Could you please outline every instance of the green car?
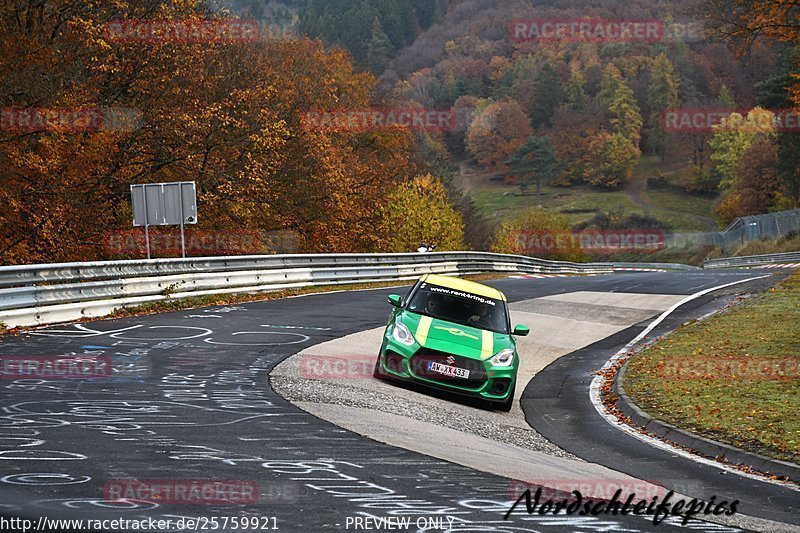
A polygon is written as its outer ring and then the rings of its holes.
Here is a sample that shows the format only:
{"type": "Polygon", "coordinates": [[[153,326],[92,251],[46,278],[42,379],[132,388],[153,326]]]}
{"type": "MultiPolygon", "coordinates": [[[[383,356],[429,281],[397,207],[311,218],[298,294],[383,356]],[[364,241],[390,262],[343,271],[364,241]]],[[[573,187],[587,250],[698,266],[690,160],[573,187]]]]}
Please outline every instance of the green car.
{"type": "Polygon", "coordinates": [[[394,307],[385,332],[373,375],[380,379],[398,379],[416,382],[455,393],[484,399],[499,410],[508,411],[512,408],[519,360],[514,335],[523,336],[529,334],[529,328],[517,325],[512,332],[505,295],[496,289],[477,283],[453,277],[429,274],[421,277],[404,299],[397,295],[389,295],[388,300],[394,307]]]}

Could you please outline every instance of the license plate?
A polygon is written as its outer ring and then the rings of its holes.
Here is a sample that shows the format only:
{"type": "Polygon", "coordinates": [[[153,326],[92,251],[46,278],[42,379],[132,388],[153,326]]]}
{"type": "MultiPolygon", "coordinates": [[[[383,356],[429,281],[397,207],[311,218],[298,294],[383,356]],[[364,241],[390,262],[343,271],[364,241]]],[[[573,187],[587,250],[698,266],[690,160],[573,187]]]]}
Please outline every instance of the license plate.
{"type": "Polygon", "coordinates": [[[447,376],[467,379],[469,377],[470,371],[466,369],[445,365],[435,362],[428,362],[428,370],[439,373],[447,376]]]}

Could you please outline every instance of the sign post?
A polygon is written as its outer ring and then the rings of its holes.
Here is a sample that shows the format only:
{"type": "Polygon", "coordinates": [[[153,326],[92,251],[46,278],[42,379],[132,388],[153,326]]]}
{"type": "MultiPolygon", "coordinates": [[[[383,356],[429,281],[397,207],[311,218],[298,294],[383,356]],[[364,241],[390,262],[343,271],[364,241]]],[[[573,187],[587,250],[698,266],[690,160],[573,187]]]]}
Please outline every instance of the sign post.
{"type": "Polygon", "coordinates": [[[196,191],[195,182],[171,182],[167,183],[137,184],[130,185],[133,214],[133,226],[144,226],[147,252],[147,258],[151,259],[150,250],[149,227],[153,225],[179,225],[181,234],[181,247],[182,257],[186,258],[184,228],[185,224],[197,224],[197,218],[196,191]]]}
{"type": "MultiPolygon", "coordinates": [[[[151,258],[150,252],[149,231],[149,226],[147,216],[145,216],[144,226],[145,228],[145,235],[146,245],[147,259],[151,258]]],[[[142,199],[144,207],[144,213],[147,214],[147,201],[146,194],[142,194],[142,199]]],[[[133,185],[132,188],[132,204],[133,202],[133,185]]],[[[135,218],[134,219],[134,226],[136,225],[135,218]]]]}

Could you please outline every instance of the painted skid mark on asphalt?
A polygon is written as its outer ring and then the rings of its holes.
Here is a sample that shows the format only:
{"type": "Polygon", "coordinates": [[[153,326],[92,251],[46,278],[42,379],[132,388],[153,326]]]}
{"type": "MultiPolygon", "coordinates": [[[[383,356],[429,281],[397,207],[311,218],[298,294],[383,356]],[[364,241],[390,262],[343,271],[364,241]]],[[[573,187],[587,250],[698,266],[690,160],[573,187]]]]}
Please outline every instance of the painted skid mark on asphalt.
{"type": "MultiPolygon", "coordinates": [[[[106,355],[113,359],[113,374],[110,379],[72,380],[17,379],[6,383],[0,404],[0,459],[9,473],[0,484],[33,487],[54,487],[71,484],[66,480],[81,480],[82,484],[102,483],[115,469],[126,472],[139,470],[139,477],[151,475],[160,468],[139,461],[136,456],[149,450],[164,453],[170,448],[180,448],[186,441],[185,429],[191,429],[191,436],[201,439],[220,435],[221,428],[231,428],[232,436],[280,432],[281,424],[275,422],[277,417],[308,418],[306,414],[273,401],[284,402],[265,391],[266,370],[282,355],[253,354],[245,359],[245,364],[226,368],[230,363],[218,348],[201,348],[186,342],[214,339],[230,344],[250,335],[250,331],[221,330],[182,324],[150,324],[144,322],[123,327],[77,324],[31,332],[31,339],[67,339],[79,342],[88,336],[101,342],[82,345],[83,354],[106,355]],[[74,434],[79,427],[82,435],[93,431],[92,443],[107,448],[104,437],[120,446],[128,446],[131,451],[109,462],[95,447],[85,446],[81,438],[69,446],[50,450],[54,441],[62,443],[65,433],[74,434]],[[61,466],[77,462],[85,464],[79,471],[49,471],[40,466],[49,463],[61,466]],[[140,381],[118,382],[120,376],[130,377],[132,368],[147,371],[140,381]],[[103,463],[112,470],[97,475],[96,466],[103,463]],[[167,365],[151,363],[154,357],[167,365]],[[170,362],[173,358],[178,364],[174,370],[170,362]],[[159,370],[153,378],[153,367],[159,370]]],[[[87,498],[51,498],[34,500],[34,507],[138,514],[160,508],[155,502],[111,502],[99,497],[87,498]]],[[[259,342],[258,346],[281,346],[306,342],[311,338],[307,334],[269,331],[254,332],[270,343],[259,342]]],[[[241,509],[228,507],[225,514],[239,513],[241,509]]],[[[81,352],[70,352],[59,346],[61,353],[77,355],[81,352]]],[[[231,312],[238,309],[216,309],[220,312],[231,312]]],[[[284,450],[300,450],[298,446],[288,447],[284,450]]],[[[292,440],[300,443],[296,434],[292,440]]]]}
{"type": "Polygon", "coordinates": [[[80,338],[94,337],[111,334],[117,332],[127,331],[141,327],[141,325],[137,325],[119,329],[106,331],[91,329],[86,325],[81,324],[72,324],[74,329],[70,330],[50,329],[42,329],[30,332],[29,335],[49,337],[80,338]]]}
{"type": "Polygon", "coordinates": [[[65,485],[85,483],[92,480],[90,476],[73,476],[69,474],[62,473],[42,472],[36,472],[34,473],[27,473],[8,475],[0,478],[0,482],[13,485],[38,486],[65,485]]]}
{"type": "Polygon", "coordinates": [[[329,331],[333,328],[325,327],[313,327],[307,326],[285,325],[280,325],[262,324],[263,327],[271,328],[284,329],[302,329],[318,331],[329,331]]]}

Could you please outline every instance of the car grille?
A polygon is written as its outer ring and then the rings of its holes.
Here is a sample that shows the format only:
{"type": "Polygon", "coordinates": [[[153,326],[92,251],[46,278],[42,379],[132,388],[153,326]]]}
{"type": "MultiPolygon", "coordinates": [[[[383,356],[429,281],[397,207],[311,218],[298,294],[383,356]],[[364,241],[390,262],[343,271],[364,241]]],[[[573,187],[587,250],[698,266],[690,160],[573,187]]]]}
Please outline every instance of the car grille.
{"type": "Polygon", "coordinates": [[[461,356],[424,348],[420,348],[410,360],[411,373],[423,378],[447,384],[471,388],[479,388],[485,383],[487,378],[484,363],[480,361],[461,356]],[[447,376],[428,370],[428,362],[436,362],[441,364],[469,370],[470,374],[467,379],[453,376],[447,376]]]}

